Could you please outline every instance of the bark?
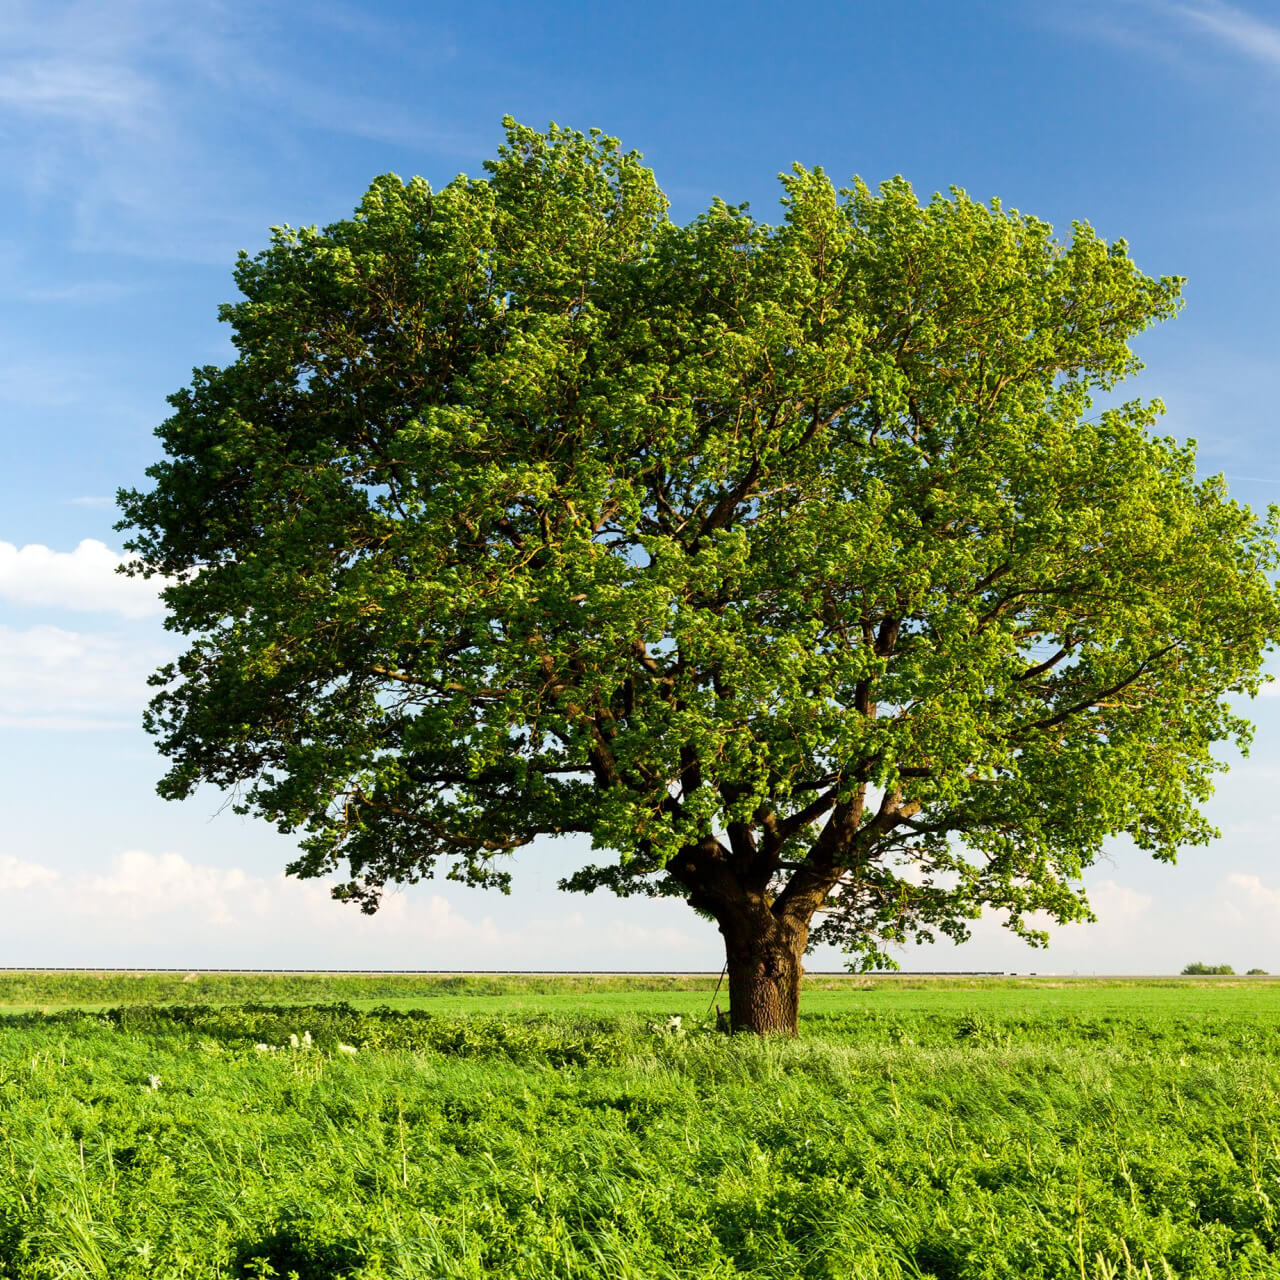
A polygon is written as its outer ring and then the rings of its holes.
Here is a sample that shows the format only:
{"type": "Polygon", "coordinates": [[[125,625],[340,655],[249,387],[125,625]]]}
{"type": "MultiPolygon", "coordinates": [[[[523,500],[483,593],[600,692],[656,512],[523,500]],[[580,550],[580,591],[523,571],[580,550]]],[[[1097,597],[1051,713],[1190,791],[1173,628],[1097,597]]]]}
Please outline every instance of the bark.
{"type": "Polygon", "coordinates": [[[807,932],[771,920],[762,929],[759,922],[729,920],[721,922],[721,931],[725,937],[730,1009],[730,1027],[734,1032],[749,1031],[758,1034],[796,1036],[798,1029],[798,1006],[803,967],[802,962],[807,932]]]}

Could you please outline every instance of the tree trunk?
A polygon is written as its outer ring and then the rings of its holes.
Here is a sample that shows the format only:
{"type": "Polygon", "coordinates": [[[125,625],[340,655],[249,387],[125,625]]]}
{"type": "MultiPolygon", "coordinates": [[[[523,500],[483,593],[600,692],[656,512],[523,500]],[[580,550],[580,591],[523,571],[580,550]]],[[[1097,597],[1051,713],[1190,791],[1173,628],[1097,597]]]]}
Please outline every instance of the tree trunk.
{"type": "Polygon", "coordinates": [[[756,931],[740,927],[735,929],[722,924],[720,929],[725,934],[731,1030],[795,1036],[798,1030],[798,1008],[805,938],[779,926],[767,931],[756,931]]]}

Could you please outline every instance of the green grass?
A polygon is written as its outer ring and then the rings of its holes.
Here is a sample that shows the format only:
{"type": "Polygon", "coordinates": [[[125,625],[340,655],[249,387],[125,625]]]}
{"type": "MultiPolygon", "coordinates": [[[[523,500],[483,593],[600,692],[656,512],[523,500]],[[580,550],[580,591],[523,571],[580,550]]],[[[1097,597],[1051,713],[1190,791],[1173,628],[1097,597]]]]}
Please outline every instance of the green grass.
{"type": "MultiPolygon", "coordinates": [[[[349,1003],[357,1007],[425,1008],[453,1012],[590,1012],[602,1015],[705,1011],[718,985],[716,975],[580,974],[323,974],[0,971],[0,1011],[104,1009],[123,1004],[174,1005],[255,1003],[266,1004],[349,1003]]],[[[1213,992],[1203,1011],[1266,1014],[1280,1007],[1280,978],[1255,977],[1081,978],[882,976],[817,975],[805,979],[804,1006],[809,1012],[898,1008],[906,1010],[982,1008],[1003,1013],[1023,1009],[1130,1013],[1188,1009],[1188,991],[1213,992]]],[[[715,1000],[728,1004],[721,984],[715,1000]]]]}
{"type": "Polygon", "coordinates": [[[816,980],[806,994],[803,1038],[790,1044],[726,1038],[697,1028],[715,980],[673,980],[646,992],[642,980],[359,977],[164,977],[4,975],[0,999],[10,1007],[118,1002],[123,981],[135,1001],[107,1012],[10,1012],[0,1022],[0,1277],[267,1277],[835,1277],[1280,1277],[1280,987],[1266,980],[1131,982],[816,980]],[[649,1026],[676,1012],[686,1017],[678,1034],[649,1026]],[[357,1008],[379,996],[404,1008],[357,1008]],[[287,1046],[310,1031],[311,1049],[287,1046]]]}

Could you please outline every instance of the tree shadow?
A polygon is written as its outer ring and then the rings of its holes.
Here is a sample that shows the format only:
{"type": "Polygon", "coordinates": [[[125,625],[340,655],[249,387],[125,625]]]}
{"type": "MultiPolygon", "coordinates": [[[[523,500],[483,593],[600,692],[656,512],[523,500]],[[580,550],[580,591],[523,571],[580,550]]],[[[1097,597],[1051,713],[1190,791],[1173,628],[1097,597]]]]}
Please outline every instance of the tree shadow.
{"type": "Polygon", "coordinates": [[[233,1253],[231,1274],[244,1280],[266,1280],[277,1277],[281,1280],[333,1280],[353,1274],[364,1259],[355,1241],[316,1239],[302,1219],[282,1221],[260,1239],[241,1243],[233,1253]]]}

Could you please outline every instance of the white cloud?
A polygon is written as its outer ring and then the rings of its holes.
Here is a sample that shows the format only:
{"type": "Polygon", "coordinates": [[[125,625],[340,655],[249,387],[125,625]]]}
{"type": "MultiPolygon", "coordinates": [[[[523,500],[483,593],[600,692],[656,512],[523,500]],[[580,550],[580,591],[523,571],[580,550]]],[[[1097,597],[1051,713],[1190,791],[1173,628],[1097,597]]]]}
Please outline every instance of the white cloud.
{"type": "Polygon", "coordinates": [[[1046,973],[1063,971],[1152,972],[1152,951],[1155,938],[1154,919],[1150,910],[1156,897],[1110,878],[1088,882],[1086,891],[1096,922],[1056,925],[1046,913],[1035,913],[1026,920],[1031,927],[1047,931],[1050,940],[1047,949],[1033,949],[1004,927],[1004,912],[987,911],[972,927],[970,941],[957,948],[944,941],[925,951],[911,946],[895,953],[906,969],[957,969],[1031,971],[1046,973]]]}
{"type": "Polygon", "coordinates": [[[0,891],[4,892],[46,888],[56,883],[59,878],[58,873],[52,869],[43,865],[23,860],[8,854],[2,854],[0,858],[0,891]]]}
{"type": "Polygon", "coordinates": [[[414,955],[429,951],[436,960],[468,947],[472,966],[502,940],[491,918],[466,916],[440,894],[393,895],[375,918],[333,900],[324,883],[291,879],[282,874],[259,875],[242,868],[198,864],[178,854],[128,850],[117,855],[101,870],[65,871],[10,855],[0,855],[0,889],[6,893],[7,936],[0,943],[0,952],[9,962],[28,963],[33,944],[48,963],[71,963],[87,946],[98,963],[129,963],[148,950],[159,948],[178,965],[214,951],[222,964],[308,967],[360,962],[371,948],[380,951],[384,962],[411,967],[414,955]]]}
{"type": "Polygon", "coordinates": [[[151,695],[145,679],[155,667],[170,659],[169,653],[155,644],[139,643],[135,637],[106,633],[78,633],[44,625],[21,630],[0,625],[0,726],[69,729],[137,725],[142,708],[151,695]]]}
{"type": "MultiPolygon", "coordinates": [[[[196,864],[178,854],[128,850],[114,857],[106,870],[98,873],[78,873],[36,883],[37,889],[57,883],[60,905],[72,916],[151,926],[163,920],[166,931],[179,938],[191,929],[257,933],[269,928],[288,934],[308,934],[345,924],[358,927],[368,919],[348,905],[334,901],[323,882],[293,880],[281,873],[263,877],[240,868],[196,864]]],[[[407,898],[397,895],[388,899],[389,910],[380,913],[379,933],[394,936],[430,936],[442,941],[495,941],[497,935],[491,921],[465,919],[439,894],[407,898]]]]}
{"type": "Polygon", "coordinates": [[[38,543],[18,547],[0,540],[0,599],[16,605],[84,611],[109,611],[131,618],[156,616],[164,612],[158,594],[164,584],[161,579],[128,578],[117,571],[126,559],[95,539],[84,539],[72,552],[58,552],[38,543]]]}
{"type": "Polygon", "coordinates": [[[0,939],[0,965],[134,965],[289,968],[616,969],[717,970],[723,957],[716,932],[675,904],[621,903],[602,898],[587,909],[563,897],[541,898],[531,914],[527,901],[450,887],[443,893],[428,883],[388,893],[373,917],[332,899],[327,882],[289,878],[273,868],[264,874],[245,866],[210,865],[176,853],[133,849],[116,854],[97,868],[63,869],[14,854],[0,854],[0,891],[5,895],[7,927],[0,939]]]}
{"type": "Polygon", "coordinates": [[[1088,895],[1095,914],[1101,924],[1123,925],[1130,924],[1147,911],[1154,901],[1153,895],[1127,887],[1108,878],[1089,887],[1088,895]]]}
{"type": "Polygon", "coordinates": [[[212,923],[228,923],[237,917],[260,918],[269,904],[270,888],[266,881],[251,879],[243,870],[194,865],[175,853],[154,855],[141,851],[126,851],[115,858],[108,872],[75,880],[70,888],[75,909],[84,914],[122,920],[142,921],[157,914],[169,915],[188,908],[212,923]]]}
{"type": "Polygon", "coordinates": [[[1259,876],[1241,873],[1231,873],[1226,878],[1222,889],[1227,920],[1233,922],[1249,916],[1265,915],[1280,922],[1280,889],[1273,889],[1265,885],[1259,876]]]}

